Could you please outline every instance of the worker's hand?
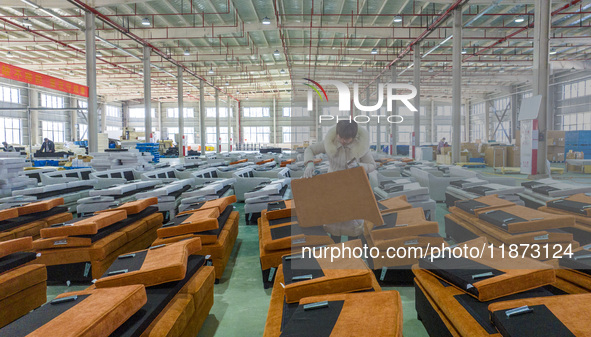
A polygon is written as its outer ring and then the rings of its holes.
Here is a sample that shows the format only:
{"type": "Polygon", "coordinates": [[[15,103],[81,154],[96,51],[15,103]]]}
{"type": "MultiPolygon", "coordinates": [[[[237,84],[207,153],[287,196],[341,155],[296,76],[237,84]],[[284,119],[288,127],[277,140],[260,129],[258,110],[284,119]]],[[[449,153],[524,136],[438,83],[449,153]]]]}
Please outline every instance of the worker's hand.
{"type": "Polygon", "coordinates": [[[305,169],[304,172],[303,177],[306,178],[311,178],[313,175],[315,167],[313,162],[311,162],[307,164],[305,169]]]}
{"type": "Polygon", "coordinates": [[[366,173],[368,173],[369,165],[370,164],[362,163],[358,163],[358,166],[363,167],[366,173]]]}
{"type": "Polygon", "coordinates": [[[360,163],[356,160],[354,160],[352,161],[347,164],[347,168],[354,168],[360,166],[360,163]]]}

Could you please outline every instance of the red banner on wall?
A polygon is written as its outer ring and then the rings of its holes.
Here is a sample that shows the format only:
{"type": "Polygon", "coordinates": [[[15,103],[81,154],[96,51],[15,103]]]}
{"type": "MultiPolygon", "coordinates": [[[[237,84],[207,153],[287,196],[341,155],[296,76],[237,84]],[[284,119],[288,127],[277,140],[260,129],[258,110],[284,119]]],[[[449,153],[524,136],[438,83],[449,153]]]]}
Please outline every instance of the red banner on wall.
{"type": "Polygon", "coordinates": [[[83,85],[67,81],[43,74],[25,69],[1,62],[0,63],[0,77],[6,78],[43,87],[68,93],[85,97],[88,97],[88,87],[83,85]]]}

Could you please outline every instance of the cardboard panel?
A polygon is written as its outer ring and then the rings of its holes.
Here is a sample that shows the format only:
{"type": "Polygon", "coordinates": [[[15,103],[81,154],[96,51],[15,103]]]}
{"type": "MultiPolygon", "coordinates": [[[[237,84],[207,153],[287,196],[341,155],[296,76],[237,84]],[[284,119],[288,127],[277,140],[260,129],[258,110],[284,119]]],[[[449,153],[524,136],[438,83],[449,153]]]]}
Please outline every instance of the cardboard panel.
{"type": "Polygon", "coordinates": [[[291,185],[295,208],[299,223],[301,227],[311,227],[340,222],[359,219],[367,220],[375,224],[383,224],[383,220],[364,168],[359,167],[350,169],[314,176],[316,177],[292,180],[291,185]]]}

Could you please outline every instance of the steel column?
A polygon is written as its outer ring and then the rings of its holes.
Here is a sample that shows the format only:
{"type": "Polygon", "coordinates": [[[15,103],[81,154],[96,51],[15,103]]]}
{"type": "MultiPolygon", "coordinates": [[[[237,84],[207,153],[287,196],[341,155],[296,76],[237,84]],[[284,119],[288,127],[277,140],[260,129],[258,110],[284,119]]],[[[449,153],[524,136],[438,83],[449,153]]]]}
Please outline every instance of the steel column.
{"type": "Polygon", "coordinates": [[[87,86],[89,91],[88,104],[88,149],[89,153],[96,152],[98,151],[98,117],[97,113],[98,103],[96,88],[96,57],[95,34],[95,15],[89,12],[85,12],[85,27],[86,63],[87,86]]]}
{"type": "Polygon", "coordinates": [[[452,135],[451,139],[452,151],[452,165],[460,161],[461,139],[461,83],[462,79],[461,75],[462,49],[462,10],[460,6],[453,12],[453,41],[452,70],[453,74],[452,83],[452,135]]]}

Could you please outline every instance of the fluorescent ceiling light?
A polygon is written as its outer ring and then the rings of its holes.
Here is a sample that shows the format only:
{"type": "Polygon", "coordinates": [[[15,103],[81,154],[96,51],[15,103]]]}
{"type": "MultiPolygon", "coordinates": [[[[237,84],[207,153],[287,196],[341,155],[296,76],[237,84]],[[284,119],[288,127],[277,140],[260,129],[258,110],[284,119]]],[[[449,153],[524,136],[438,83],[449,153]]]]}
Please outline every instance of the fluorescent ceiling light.
{"type": "Polygon", "coordinates": [[[214,71],[212,67],[211,67],[208,72],[210,74],[214,74],[214,71]]]}
{"type": "Polygon", "coordinates": [[[275,56],[280,56],[280,52],[276,49],[273,54],[275,56]]]}
{"type": "Polygon", "coordinates": [[[262,21],[262,24],[265,25],[270,25],[271,23],[270,19],[268,17],[264,17],[262,21]]]}
{"type": "Polygon", "coordinates": [[[551,50],[549,52],[550,55],[554,55],[557,54],[557,50],[555,48],[551,48],[551,50]]]}
{"type": "Polygon", "coordinates": [[[31,21],[32,20],[27,19],[29,18],[24,18],[22,21],[22,25],[26,27],[31,27],[33,25],[31,21]]]}
{"type": "Polygon", "coordinates": [[[151,24],[151,23],[148,17],[144,17],[141,22],[142,25],[145,26],[150,26],[151,24]]]}
{"type": "Polygon", "coordinates": [[[229,86],[229,81],[226,81],[225,84],[227,86],[229,86]]]}
{"type": "Polygon", "coordinates": [[[240,91],[238,90],[236,90],[236,94],[239,95],[240,93],[240,91]]]}
{"type": "Polygon", "coordinates": [[[526,21],[524,20],[526,19],[522,16],[519,16],[515,18],[514,21],[514,22],[519,23],[526,21]]]}
{"type": "Polygon", "coordinates": [[[461,54],[467,54],[467,49],[465,48],[463,48],[461,52],[461,54]]]}
{"type": "Polygon", "coordinates": [[[433,73],[434,71],[434,70],[431,66],[428,70],[429,73],[433,73]]]}
{"type": "Polygon", "coordinates": [[[10,58],[14,57],[14,56],[9,50],[6,54],[6,57],[10,58]]]}
{"type": "Polygon", "coordinates": [[[285,72],[284,68],[283,70],[282,68],[280,71],[281,74],[284,74],[285,72]]]}
{"type": "Polygon", "coordinates": [[[359,67],[357,70],[357,72],[362,73],[363,71],[362,67],[359,67]]]}
{"type": "Polygon", "coordinates": [[[378,52],[379,51],[375,48],[374,47],[371,51],[371,54],[377,54],[378,52]]]}
{"type": "Polygon", "coordinates": [[[185,49],[184,51],[184,55],[187,56],[191,55],[190,54],[190,53],[189,49],[185,49]]]}
{"type": "Polygon", "coordinates": [[[36,9],[40,8],[39,7],[38,5],[29,0],[20,0],[23,2],[31,6],[36,9]]]}
{"type": "Polygon", "coordinates": [[[402,17],[400,15],[396,15],[393,20],[393,22],[400,23],[398,22],[402,22],[402,17]]]}
{"type": "Polygon", "coordinates": [[[96,51],[96,57],[102,57],[103,56],[101,52],[100,51],[96,51]]]}
{"type": "Polygon", "coordinates": [[[454,36],[452,35],[449,36],[437,45],[424,54],[423,54],[421,58],[423,58],[427,56],[431,53],[437,49],[452,38],[454,36]]]}

